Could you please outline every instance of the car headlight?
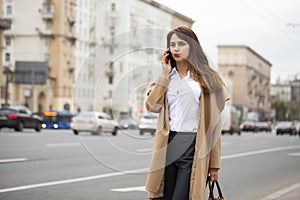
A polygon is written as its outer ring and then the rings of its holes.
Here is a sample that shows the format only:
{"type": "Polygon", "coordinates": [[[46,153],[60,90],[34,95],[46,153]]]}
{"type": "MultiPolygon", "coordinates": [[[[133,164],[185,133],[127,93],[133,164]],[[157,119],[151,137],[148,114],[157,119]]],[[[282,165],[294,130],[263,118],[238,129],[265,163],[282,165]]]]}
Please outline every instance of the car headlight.
{"type": "Polygon", "coordinates": [[[58,128],[58,124],[54,124],[53,126],[56,130],[58,128]]]}

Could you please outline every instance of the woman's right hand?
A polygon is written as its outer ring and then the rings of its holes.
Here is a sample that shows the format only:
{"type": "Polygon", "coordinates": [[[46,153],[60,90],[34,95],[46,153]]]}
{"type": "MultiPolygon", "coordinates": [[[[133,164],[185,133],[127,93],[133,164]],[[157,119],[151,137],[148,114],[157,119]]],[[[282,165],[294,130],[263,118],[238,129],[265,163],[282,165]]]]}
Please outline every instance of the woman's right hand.
{"type": "Polygon", "coordinates": [[[170,59],[167,58],[169,54],[169,48],[167,48],[163,54],[162,57],[162,73],[166,75],[170,75],[169,74],[171,70],[171,63],[170,59]]]}

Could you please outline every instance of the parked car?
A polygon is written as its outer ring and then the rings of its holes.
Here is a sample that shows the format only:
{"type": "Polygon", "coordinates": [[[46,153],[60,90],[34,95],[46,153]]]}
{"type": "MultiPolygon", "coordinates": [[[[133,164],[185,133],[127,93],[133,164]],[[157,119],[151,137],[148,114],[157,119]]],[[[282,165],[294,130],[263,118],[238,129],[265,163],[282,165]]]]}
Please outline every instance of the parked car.
{"type": "Polygon", "coordinates": [[[31,110],[24,106],[12,106],[10,107],[5,107],[0,109],[0,129],[4,127],[7,128],[12,128],[16,131],[22,131],[24,127],[25,128],[29,128],[34,129],[38,132],[41,131],[42,127],[42,118],[39,116],[33,113],[31,110]]]}
{"type": "Polygon", "coordinates": [[[226,104],[224,109],[222,113],[222,134],[228,133],[232,135],[232,134],[236,132],[239,135],[241,135],[241,130],[239,124],[239,118],[237,109],[232,105],[230,104],[226,104]]]}
{"type": "Polygon", "coordinates": [[[243,131],[247,131],[256,132],[258,131],[258,127],[257,127],[255,122],[253,121],[247,121],[243,122],[240,126],[240,129],[243,131]]]}
{"type": "Polygon", "coordinates": [[[271,124],[268,122],[256,122],[256,124],[258,131],[260,131],[271,132],[272,130],[271,124]]]}
{"type": "Polygon", "coordinates": [[[141,119],[140,119],[138,127],[139,129],[140,135],[142,135],[146,132],[148,132],[152,134],[153,136],[155,133],[158,121],[158,114],[156,113],[145,113],[141,119]]]}
{"type": "Polygon", "coordinates": [[[118,123],[114,120],[108,115],[102,112],[80,112],[73,117],[70,124],[71,128],[72,129],[74,134],[77,135],[81,132],[90,132],[94,135],[97,135],[103,132],[108,132],[115,136],[116,134],[117,136],[118,127],[118,123]]]}
{"type": "Polygon", "coordinates": [[[278,123],[276,127],[276,135],[282,135],[286,133],[292,135],[296,135],[297,133],[296,127],[294,122],[290,121],[282,121],[278,122],[278,123]]]}
{"type": "Polygon", "coordinates": [[[295,126],[298,133],[299,138],[300,136],[300,121],[296,122],[295,121],[295,126]]]}
{"type": "Polygon", "coordinates": [[[138,123],[135,119],[131,118],[124,118],[126,119],[122,119],[119,121],[119,125],[120,129],[137,129],[138,127],[138,123]]]}

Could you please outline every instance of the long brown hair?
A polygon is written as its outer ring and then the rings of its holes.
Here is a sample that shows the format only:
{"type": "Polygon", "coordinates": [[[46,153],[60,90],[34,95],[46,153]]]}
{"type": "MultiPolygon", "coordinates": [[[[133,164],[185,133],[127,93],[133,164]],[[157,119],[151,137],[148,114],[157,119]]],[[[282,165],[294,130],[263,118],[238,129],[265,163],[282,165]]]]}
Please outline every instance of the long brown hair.
{"type": "Polygon", "coordinates": [[[180,26],[180,27],[174,29],[169,32],[167,36],[167,46],[170,47],[170,40],[172,35],[175,34],[180,38],[185,41],[190,45],[190,51],[187,60],[189,64],[189,68],[195,80],[199,82],[203,90],[207,93],[215,91],[220,88],[221,88],[224,83],[218,72],[211,68],[209,65],[208,59],[203,51],[199,41],[195,33],[190,29],[184,26],[180,26]]]}

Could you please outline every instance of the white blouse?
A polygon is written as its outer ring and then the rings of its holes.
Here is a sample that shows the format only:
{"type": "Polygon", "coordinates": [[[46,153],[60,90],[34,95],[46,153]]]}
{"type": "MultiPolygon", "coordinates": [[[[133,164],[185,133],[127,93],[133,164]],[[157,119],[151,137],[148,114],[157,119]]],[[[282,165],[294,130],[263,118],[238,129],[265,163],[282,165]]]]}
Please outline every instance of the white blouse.
{"type": "Polygon", "coordinates": [[[201,89],[199,83],[194,80],[189,70],[187,76],[181,79],[176,69],[177,68],[173,68],[170,75],[170,83],[168,87],[167,93],[167,97],[169,109],[169,113],[170,129],[171,131],[184,132],[196,132],[198,127],[200,106],[200,99],[201,89]]]}

